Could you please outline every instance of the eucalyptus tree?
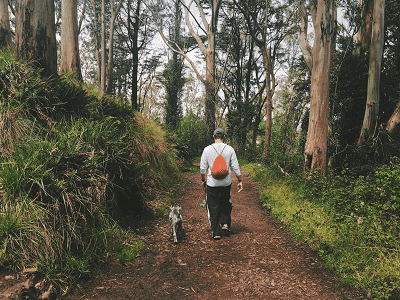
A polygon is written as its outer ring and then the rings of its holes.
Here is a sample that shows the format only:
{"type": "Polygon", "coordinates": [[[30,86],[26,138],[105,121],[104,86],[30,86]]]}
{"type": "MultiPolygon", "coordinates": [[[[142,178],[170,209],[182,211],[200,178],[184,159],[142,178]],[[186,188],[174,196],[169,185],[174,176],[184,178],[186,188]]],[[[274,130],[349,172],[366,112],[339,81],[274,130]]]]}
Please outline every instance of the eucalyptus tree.
{"type": "Polygon", "coordinates": [[[362,146],[365,140],[366,136],[373,136],[372,132],[377,121],[379,110],[380,97],[379,92],[381,68],[383,55],[384,37],[384,20],[385,0],[371,0],[374,5],[368,9],[372,9],[372,22],[370,32],[366,33],[362,40],[370,40],[369,44],[370,46],[368,81],[368,85],[365,110],[364,118],[359,138],[357,144],[358,146],[362,146]]]}
{"type": "Polygon", "coordinates": [[[12,34],[10,24],[9,12],[8,5],[8,1],[6,0],[0,0],[0,48],[5,47],[11,47],[12,45],[12,34]]]}
{"type": "Polygon", "coordinates": [[[57,52],[55,30],[54,0],[17,0],[15,10],[15,39],[16,53],[17,57],[26,61],[33,61],[35,66],[43,69],[43,76],[51,76],[57,74],[57,52]]]}
{"type": "MultiPolygon", "coordinates": [[[[114,3],[114,0],[111,0],[111,15],[109,31],[108,51],[107,72],[106,71],[107,77],[105,84],[102,80],[102,87],[101,89],[103,92],[105,87],[108,94],[110,94],[112,90],[112,86],[113,80],[112,81],[114,64],[113,62],[114,60],[114,45],[115,23],[119,13],[122,4],[124,0],[120,0],[116,3],[114,3]]],[[[102,71],[104,74],[105,65],[103,62],[102,67],[102,71]]],[[[102,30],[102,38],[104,33],[102,30]]],[[[102,47],[104,46],[102,43],[102,47]]],[[[104,78],[104,76],[101,77],[104,78]]]]}
{"type": "Polygon", "coordinates": [[[98,86],[101,93],[110,93],[112,89],[112,83],[114,52],[114,43],[115,25],[123,0],[118,0],[118,3],[114,0],[103,0],[99,1],[91,0],[92,7],[92,22],[90,23],[91,33],[95,40],[96,50],[97,69],[98,68],[97,74],[98,86]],[[106,54],[108,49],[108,55],[106,54]]]}
{"type": "Polygon", "coordinates": [[[370,45],[371,39],[370,40],[371,35],[372,25],[372,17],[373,11],[374,1],[368,0],[360,0],[359,3],[359,7],[354,9],[357,9],[357,11],[360,11],[360,15],[358,17],[361,22],[362,23],[358,25],[358,30],[354,37],[354,40],[357,41],[361,42],[361,45],[366,49],[368,49],[370,45]]]}
{"type": "Polygon", "coordinates": [[[207,132],[210,137],[215,128],[216,97],[218,92],[217,87],[215,63],[216,39],[216,35],[218,31],[218,23],[220,8],[223,0],[211,0],[207,1],[191,0],[186,4],[186,0],[181,0],[184,6],[185,14],[185,21],[190,33],[197,43],[206,61],[205,72],[205,78],[199,75],[198,70],[196,73],[201,81],[204,83],[205,89],[205,120],[207,132]],[[199,26],[199,30],[205,33],[207,44],[205,44],[199,32],[195,30],[190,19],[191,15],[193,18],[192,9],[192,3],[196,2],[196,8],[199,12],[201,17],[202,28],[199,21],[195,18],[195,23],[199,26]],[[209,21],[207,18],[207,9],[210,10],[210,16],[209,21]]]}
{"type": "Polygon", "coordinates": [[[73,73],[78,79],[82,79],[81,67],[80,64],[79,50],[78,35],[79,37],[78,12],[77,8],[78,4],[78,0],[62,0],[61,15],[62,22],[61,25],[61,52],[60,71],[69,71],[73,73]]]}
{"type": "Polygon", "coordinates": [[[163,31],[163,27],[162,20],[159,16],[160,11],[159,2],[155,5],[147,5],[152,6],[153,14],[153,19],[158,25],[158,30],[166,45],[172,50],[182,55],[189,64],[199,80],[203,83],[205,90],[205,118],[207,133],[210,137],[215,129],[216,113],[216,101],[218,90],[217,80],[215,75],[216,71],[215,61],[216,43],[216,36],[218,32],[218,22],[220,10],[222,4],[222,0],[209,0],[205,1],[197,0],[181,0],[185,13],[185,22],[189,32],[197,44],[205,60],[205,75],[201,74],[193,60],[188,55],[188,51],[185,44],[182,48],[176,43],[168,38],[163,31]],[[194,11],[198,12],[199,17],[194,14],[194,11]],[[155,18],[156,14],[159,21],[155,18]]]}
{"type": "Polygon", "coordinates": [[[314,170],[318,169],[325,175],[327,167],[327,153],[329,110],[329,93],[331,54],[334,48],[337,28],[337,9],[335,0],[323,0],[309,1],[307,7],[304,0],[297,0],[300,20],[300,27],[299,42],[303,55],[305,61],[311,71],[311,88],[310,111],[307,135],[307,140],[304,153],[305,159],[304,166],[306,170],[314,170]],[[312,47],[308,40],[308,19],[310,13],[314,30],[314,42],[312,47]]]}

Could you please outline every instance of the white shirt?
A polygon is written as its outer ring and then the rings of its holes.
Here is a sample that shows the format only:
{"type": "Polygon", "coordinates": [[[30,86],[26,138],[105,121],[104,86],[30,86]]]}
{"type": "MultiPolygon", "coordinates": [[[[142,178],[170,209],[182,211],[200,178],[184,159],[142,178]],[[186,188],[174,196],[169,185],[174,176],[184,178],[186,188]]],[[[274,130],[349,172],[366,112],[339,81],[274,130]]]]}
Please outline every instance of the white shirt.
{"type": "Polygon", "coordinates": [[[232,182],[231,177],[232,176],[231,167],[234,172],[236,176],[241,175],[238,161],[234,149],[230,146],[224,143],[215,143],[208,146],[204,149],[201,157],[200,166],[200,174],[207,174],[207,185],[211,187],[225,186],[229,186],[232,182]],[[219,154],[221,154],[225,160],[229,171],[229,174],[224,178],[219,180],[212,177],[211,171],[214,161],[219,154]]]}

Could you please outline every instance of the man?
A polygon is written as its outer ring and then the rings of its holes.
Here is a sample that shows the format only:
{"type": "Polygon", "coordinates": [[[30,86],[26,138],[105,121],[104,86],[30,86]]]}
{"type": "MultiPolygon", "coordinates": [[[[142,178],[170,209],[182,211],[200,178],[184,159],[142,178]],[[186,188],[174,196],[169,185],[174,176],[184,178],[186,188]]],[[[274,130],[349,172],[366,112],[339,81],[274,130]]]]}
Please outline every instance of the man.
{"type": "Polygon", "coordinates": [[[212,238],[218,241],[221,237],[221,230],[229,231],[231,224],[231,216],[232,206],[230,198],[231,194],[231,168],[232,168],[239,182],[237,187],[239,193],[243,188],[242,180],[238,161],[234,149],[230,146],[225,144],[224,141],[225,135],[223,129],[215,129],[213,137],[215,142],[204,149],[201,157],[200,168],[201,178],[203,186],[207,187],[206,192],[206,197],[208,216],[212,231],[212,238]],[[217,179],[213,177],[212,172],[214,161],[221,154],[225,161],[229,174],[225,177],[221,179],[217,179]]]}

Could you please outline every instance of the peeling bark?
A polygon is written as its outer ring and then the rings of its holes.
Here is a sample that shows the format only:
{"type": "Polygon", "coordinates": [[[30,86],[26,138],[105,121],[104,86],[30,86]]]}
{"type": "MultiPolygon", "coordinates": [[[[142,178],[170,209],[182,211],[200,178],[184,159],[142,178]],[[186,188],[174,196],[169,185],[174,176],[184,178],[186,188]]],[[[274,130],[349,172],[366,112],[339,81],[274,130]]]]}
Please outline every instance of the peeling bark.
{"type": "Polygon", "coordinates": [[[380,97],[379,96],[380,74],[383,54],[384,38],[384,12],[385,0],[374,0],[373,19],[369,64],[368,81],[366,106],[363,123],[358,142],[357,141],[357,146],[361,147],[364,143],[366,138],[371,135],[372,128],[374,128],[378,118],[380,97]]]}
{"type": "MultiPolygon", "coordinates": [[[[328,119],[329,121],[329,78],[331,59],[331,54],[336,34],[336,15],[337,17],[336,4],[334,1],[317,0],[311,2],[310,8],[315,31],[315,35],[314,44],[311,51],[312,56],[307,63],[311,63],[311,89],[310,112],[309,123],[305,148],[305,161],[304,166],[306,170],[314,170],[318,169],[324,174],[326,173],[327,163],[328,119]]],[[[302,51],[307,51],[306,55],[308,55],[308,50],[309,46],[308,41],[303,41],[307,47],[303,47],[302,51]]],[[[298,4],[304,6],[304,2],[299,1],[298,4]]]]}
{"type": "Polygon", "coordinates": [[[360,0],[360,5],[362,9],[361,15],[362,23],[360,29],[357,33],[355,37],[356,42],[357,41],[361,41],[362,46],[366,49],[370,48],[371,40],[372,28],[373,20],[372,16],[373,14],[374,0],[360,0]]]}

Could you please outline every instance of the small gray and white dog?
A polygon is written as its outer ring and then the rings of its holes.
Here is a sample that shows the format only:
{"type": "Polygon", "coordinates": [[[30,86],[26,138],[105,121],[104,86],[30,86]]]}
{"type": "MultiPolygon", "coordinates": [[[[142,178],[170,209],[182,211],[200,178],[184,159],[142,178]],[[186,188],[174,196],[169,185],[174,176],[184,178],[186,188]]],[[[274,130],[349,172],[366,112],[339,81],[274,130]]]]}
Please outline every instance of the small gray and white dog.
{"type": "Polygon", "coordinates": [[[171,228],[172,236],[173,234],[174,243],[178,243],[178,237],[181,238],[182,236],[182,226],[183,220],[181,214],[181,207],[179,206],[171,206],[170,208],[171,210],[169,214],[169,216],[171,228]]]}

